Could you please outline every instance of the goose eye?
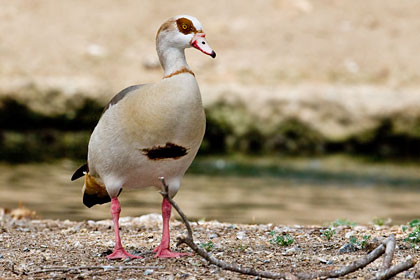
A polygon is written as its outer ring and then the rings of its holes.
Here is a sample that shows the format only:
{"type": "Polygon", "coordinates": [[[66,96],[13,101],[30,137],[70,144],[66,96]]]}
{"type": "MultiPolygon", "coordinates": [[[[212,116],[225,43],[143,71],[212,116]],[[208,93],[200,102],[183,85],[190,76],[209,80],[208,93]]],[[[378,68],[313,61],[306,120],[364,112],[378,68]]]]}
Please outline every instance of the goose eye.
{"type": "Polygon", "coordinates": [[[196,31],[194,26],[190,19],[184,18],[180,18],[176,20],[176,22],[178,30],[179,31],[185,35],[187,35],[195,32],[196,31]]]}

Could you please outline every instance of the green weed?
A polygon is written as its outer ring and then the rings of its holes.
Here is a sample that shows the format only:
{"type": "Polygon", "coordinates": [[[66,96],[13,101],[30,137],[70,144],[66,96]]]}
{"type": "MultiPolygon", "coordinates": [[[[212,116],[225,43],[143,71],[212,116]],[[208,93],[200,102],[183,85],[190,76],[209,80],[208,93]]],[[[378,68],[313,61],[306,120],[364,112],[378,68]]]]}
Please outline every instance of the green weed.
{"type": "Polygon", "coordinates": [[[350,243],[352,243],[358,247],[363,249],[366,248],[368,241],[371,237],[371,235],[364,235],[361,240],[358,240],[358,238],[354,236],[351,236],[350,239],[350,243]]]}
{"type": "Polygon", "coordinates": [[[403,231],[408,233],[408,235],[405,239],[404,237],[404,241],[410,243],[413,248],[418,249],[420,248],[419,244],[420,242],[420,221],[419,219],[415,219],[409,222],[409,227],[405,226],[401,227],[403,231]]]}
{"type": "Polygon", "coordinates": [[[208,252],[212,251],[214,249],[214,245],[212,241],[210,241],[206,243],[202,243],[201,242],[200,247],[204,249],[208,252]]]}
{"type": "Polygon", "coordinates": [[[336,230],[332,227],[330,225],[330,227],[324,230],[321,230],[321,236],[322,236],[327,240],[329,241],[336,233],[336,230]]]}
{"type": "Polygon", "coordinates": [[[236,248],[241,252],[243,252],[248,248],[250,247],[247,245],[241,245],[243,244],[239,245],[240,246],[236,248]]]}
{"type": "Polygon", "coordinates": [[[270,243],[275,245],[288,246],[294,243],[294,241],[293,237],[288,234],[286,234],[276,235],[276,232],[271,230],[270,235],[274,238],[270,239],[270,243]]]}
{"type": "Polygon", "coordinates": [[[332,226],[336,227],[341,226],[347,226],[352,227],[357,225],[357,223],[349,221],[350,220],[344,219],[337,219],[336,221],[332,223],[332,226]]]}
{"type": "Polygon", "coordinates": [[[385,218],[376,218],[372,220],[373,224],[380,226],[383,226],[384,225],[386,221],[385,218]]]}

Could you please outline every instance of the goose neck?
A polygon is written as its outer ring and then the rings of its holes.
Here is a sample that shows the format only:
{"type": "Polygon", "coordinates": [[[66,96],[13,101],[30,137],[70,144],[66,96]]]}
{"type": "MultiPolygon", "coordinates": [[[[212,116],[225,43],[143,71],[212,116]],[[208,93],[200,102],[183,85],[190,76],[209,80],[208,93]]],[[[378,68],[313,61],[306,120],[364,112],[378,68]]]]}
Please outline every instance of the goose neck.
{"type": "Polygon", "coordinates": [[[181,71],[182,69],[186,69],[190,71],[191,71],[186,61],[184,49],[176,48],[177,47],[160,48],[158,45],[157,50],[159,57],[159,59],[164,71],[164,77],[172,75],[173,73],[181,71]]]}

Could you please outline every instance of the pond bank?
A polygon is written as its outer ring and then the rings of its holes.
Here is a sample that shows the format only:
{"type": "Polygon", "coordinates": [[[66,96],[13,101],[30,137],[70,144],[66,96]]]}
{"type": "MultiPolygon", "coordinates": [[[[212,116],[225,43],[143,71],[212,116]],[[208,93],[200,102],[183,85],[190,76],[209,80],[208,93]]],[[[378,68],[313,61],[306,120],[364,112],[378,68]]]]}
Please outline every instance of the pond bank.
{"type": "MultiPolygon", "coordinates": [[[[408,158],[418,160],[420,156],[420,92],[415,88],[400,88],[390,89],[385,87],[340,85],[331,86],[306,84],[291,86],[269,86],[208,85],[204,84],[202,89],[207,118],[206,134],[200,152],[202,154],[227,154],[234,153],[257,154],[302,155],[318,155],[338,153],[357,154],[380,158],[408,158]]],[[[53,85],[41,87],[34,84],[27,84],[0,92],[0,159],[4,161],[18,162],[41,161],[59,158],[70,158],[78,160],[86,158],[87,146],[90,134],[100,117],[105,104],[114,93],[92,93],[83,88],[78,91],[73,91],[53,85]]]]}

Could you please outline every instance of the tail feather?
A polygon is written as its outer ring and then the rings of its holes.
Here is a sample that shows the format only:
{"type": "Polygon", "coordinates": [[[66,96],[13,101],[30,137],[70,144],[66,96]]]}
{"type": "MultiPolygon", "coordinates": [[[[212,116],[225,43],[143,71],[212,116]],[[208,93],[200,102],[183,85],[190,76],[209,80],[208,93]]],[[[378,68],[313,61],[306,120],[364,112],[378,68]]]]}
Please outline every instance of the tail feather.
{"type": "Polygon", "coordinates": [[[71,178],[71,181],[73,181],[83,176],[87,173],[89,172],[88,164],[87,163],[83,165],[77,169],[74,173],[71,178]]]}
{"type": "Polygon", "coordinates": [[[83,194],[83,204],[89,208],[97,204],[103,204],[111,201],[111,199],[109,195],[106,190],[105,186],[102,181],[98,178],[98,179],[86,173],[85,176],[85,180],[84,185],[82,190],[83,194]]]}

